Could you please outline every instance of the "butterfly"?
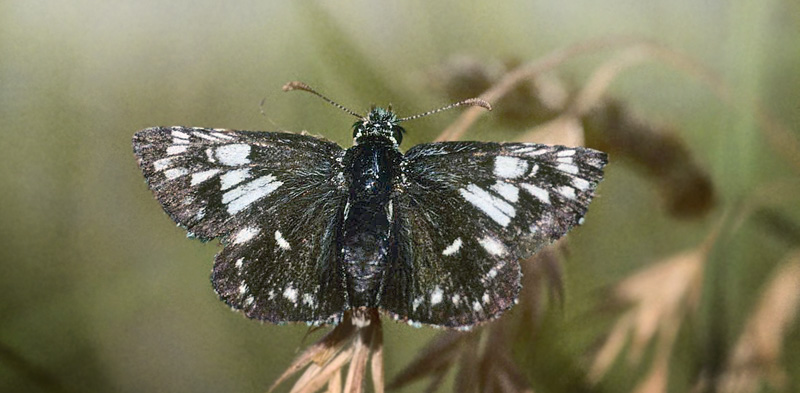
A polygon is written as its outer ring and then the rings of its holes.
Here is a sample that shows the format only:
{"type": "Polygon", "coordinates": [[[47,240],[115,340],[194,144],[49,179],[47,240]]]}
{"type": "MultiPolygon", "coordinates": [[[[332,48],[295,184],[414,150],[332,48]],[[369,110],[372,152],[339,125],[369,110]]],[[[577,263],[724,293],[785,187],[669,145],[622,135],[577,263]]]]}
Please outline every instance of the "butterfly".
{"type": "Polygon", "coordinates": [[[218,237],[224,247],[216,256],[211,281],[221,300],[250,318],[276,323],[303,322],[314,325],[338,323],[348,309],[377,308],[404,322],[463,329],[498,317],[515,303],[521,287],[520,259],[528,257],[581,223],[608,161],[605,153],[587,148],[544,145],[532,143],[444,142],[418,144],[402,154],[399,148],[405,130],[399,123],[459,105],[489,106],[484,100],[471,99],[413,117],[399,118],[389,109],[375,107],[364,117],[332,101],[300,82],[289,82],[283,90],[307,90],[358,118],[353,127],[354,145],[346,150],[331,141],[303,134],[179,127],[158,127],[141,130],[133,136],[133,150],[148,185],[169,216],[194,237],[207,242],[218,237]]]}

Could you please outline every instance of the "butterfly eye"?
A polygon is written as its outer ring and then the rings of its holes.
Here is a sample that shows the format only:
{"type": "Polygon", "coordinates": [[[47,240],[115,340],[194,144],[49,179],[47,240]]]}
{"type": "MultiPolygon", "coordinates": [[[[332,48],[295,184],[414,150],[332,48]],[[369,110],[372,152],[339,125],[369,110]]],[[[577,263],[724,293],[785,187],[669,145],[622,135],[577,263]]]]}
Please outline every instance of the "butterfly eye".
{"type": "Polygon", "coordinates": [[[393,126],[393,136],[395,140],[398,145],[402,143],[403,134],[406,130],[402,127],[398,126],[393,126]]]}

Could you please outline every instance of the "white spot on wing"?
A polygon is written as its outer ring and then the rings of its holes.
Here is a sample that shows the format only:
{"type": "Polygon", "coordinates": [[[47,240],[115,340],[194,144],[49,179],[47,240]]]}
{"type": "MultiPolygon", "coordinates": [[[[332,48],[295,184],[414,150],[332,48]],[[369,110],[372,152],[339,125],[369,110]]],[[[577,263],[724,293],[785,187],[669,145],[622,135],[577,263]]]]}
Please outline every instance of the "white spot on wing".
{"type": "Polygon", "coordinates": [[[245,227],[237,232],[233,240],[233,244],[239,244],[244,243],[254,238],[260,231],[260,229],[255,227],[245,227]]]}
{"type": "Polygon", "coordinates": [[[242,282],[238,288],[238,292],[239,296],[243,296],[248,291],[248,287],[246,283],[242,282]]]}
{"type": "Polygon", "coordinates": [[[165,157],[167,158],[160,159],[153,162],[153,166],[155,171],[161,171],[168,168],[172,166],[173,164],[174,157],[165,157]]]}
{"type": "Polygon", "coordinates": [[[510,202],[514,203],[518,201],[519,189],[515,186],[506,182],[498,180],[491,188],[497,193],[505,199],[510,202]]]}
{"type": "Polygon", "coordinates": [[[563,172],[571,174],[576,174],[580,171],[576,165],[564,163],[562,163],[558,165],[557,164],[556,169],[563,172]]]}
{"type": "Polygon", "coordinates": [[[187,134],[183,132],[175,130],[172,130],[171,135],[176,138],[188,139],[190,137],[189,134],[187,134]]]}
{"type": "Polygon", "coordinates": [[[497,275],[497,269],[494,267],[492,267],[487,274],[488,277],[491,278],[495,278],[497,275]]]}
{"type": "Polygon", "coordinates": [[[235,265],[236,269],[241,270],[241,269],[243,265],[243,258],[239,258],[235,263],[235,265]]]}
{"type": "Polygon", "coordinates": [[[211,141],[218,142],[220,140],[203,132],[197,131],[196,131],[192,133],[192,134],[197,137],[211,141]]]}
{"type": "Polygon", "coordinates": [[[313,297],[309,294],[303,294],[302,298],[302,302],[307,305],[313,308],[314,306],[315,308],[315,301],[313,297]]]}
{"type": "Polygon", "coordinates": [[[526,156],[535,157],[543,154],[548,152],[550,150],[546,148],[541,148],[543,149],[539,149],[531,151],[525,153],[526,156]]]}
{"type": "Polygon", "coordinates": [[[169,169],[165,171],[164,172],[165,177],[169,180],[171,180],[184,175],[188,174],[188,170],[186,168],[178,167],[180,168],[175,168],[169,169]]]}
{"type": "Polygon", "coordinates": [[[275,239],[279,247],[284,250],[290,250],[291,246],[289,242],[283,237],[280,231],[276,230],[275,235],[275,239]]]}
{"type": "Polygon", "coordinates": [[[253,180],[247,183],[241,185],[223,194],[222,202],[228,205],[227,209],[230,214],[234,214],[244,209],[254,202],[269,194],[284,183],[280,181],[277,181],[275,177],[271,175],[266,175],[253,180]]]}
{"type": "MultiPolygon", "coordinates": [[[[529,153],[534,152],[546,151],[546,149],[542,149],[543,146],[538,144],[528,143],[530,144],[524,144],[520,147],[513,150],[516,153],[521,154],[525,154],[529,153]]],[[[537,153],[540,154],[542,153],[537,153]]]]}
{"type": "Polygon", "coordinates": [[[215,175],[221,170],[215,169],[214,169],[193,173],[191,176],[191,185],[194,186],[206,181],[215,175]]]}
{"type": "Polygon", "coordinates": [[[206,155],[210,163],[216,163],[216,159],[214,157],[214,153],[212,148],[209,148],[205,150],[206,155]]]}
{"type": "Polygon", "coordinates": [[[431,295],[431,305],[435,305],[441,302],[443,297],[443,291],[437,285],[431,295]]]}
{"type": "Polygon", "coordinates": [[[250,176],[250,168],[243,168],[229,171],[220,176],[221,190],[226,190],[233,186],[234,186],[249,178],[250,176]]]}
{"type": "Polygon", "coordinates": [[[254,302],[254,298],[253,296],[249,296],[245,299],[244,304],[245,306],[249,306],[253,304],[254,302]]]}
{"type": "Polygon", "coordinates": [[[248,155],[250,154],[251,146],[246,144],[231,144],[229,145],[224,145],[217,148],[215,154],[216,158],[224,165],[233,166],[244,165],[249,163],[248,155]]]}
{"type": "Polygon", "coordinates": [[[495,159],[494,174],[499,177],[508,178],[514,178],[519,177],[525,174],[528,168],[528,164],[526,161],[516,157],[502,156],[497,156],[495,159]]]}
{"type": "Polygon", "coordinates": [[[476,301],[474,301],[472,307],[473,305],[473,309],[475,312],[479,312],[482,310],[482,306],[481,306],[480,302],[476,301]]]}
{"type": "Polygon", "coordinates": [[[421,297],[418,297],[414,299],[412,303],[412,310],[414,311],[418,310],[417,309],[421,304],[423,300],[421,297]]]}
{"type": "Polygon", "coordinates": [[[545,190],[537,186],[525,183],[519,185],[531,194],[542,202],[546,204],[550,204],[549,193],[545,190]]]}
{"type": "Polygon", "coordinates": [[[482,297],[482,300],[484,304],[488,304],[490,301],[490,295],[489,297],[488,293],[484,293],[482,297]]]}
{"type": "Polygon", "coordinates": [[[575,155],[576,151],[577,150],[571,149],[560,150],[556,155],[559,157],[567,157],[575,155]]]}
{"type": "Polygon", "coordinates": [[[576,188],[582,191],[583,191],[587,190],[590,186],[590,184],[587,180],[580,178],[577,177],[572,179],[572,183],[575,187],[576,188]]]}
{"type": "Polygon", "coordinates": [[[295,289],[290,285],[284,290],[283,294],[284,298],[296,304],[297,300],[297,296],[298,294],[296,289],[295,289]]]}
{"type": "Polygon", "coordinates": [[[560,194],[569,199],[574,199],[576,198],[575,189],[571,187],[567,186],[562,186],[557,189],[557,190],[560,194]]]}
{"type": "Polygon", "coordinates": [[[452,300],[453,305],[457,307],[458,306],[460,302],[460,298],[461,298],[459,294],[456,294],[451,297],[451,302],[452,300]]]}
{"type": "Polygon", "coordinates": [[[482,211],[499,224],[504,227],[510,223],[511,217],[515,216],[515,208],[503,200],[492,195],[486,191],[474,184],[470,184],[465,188],[459,189],[460,194],[469,202],[482,211]]]}
{"type": "Polygon", "coordinates": [[[461,238],[459,237],[454,240],[452,244],[447,247],[442,251],[442,255],[449,256],[454,254],[459,251],[459,250],[463,243],[461,238]]]}
{"type": "Polygon", "coordinates": [[[491,255],[500,256],[505,255],[506,251],[505,247],[502,242],[495,238],[490,236],[483,237],[485,238],[478,239],[479,244],[491,255]]]}
{"type": "Polygon", "coordinates": [[[221,132],[211,132],[210,134],[216,137],[224,139],[230,140],[234,139],[234,137],[221,132]]]}
{"type": "Polygon", "coordinates": [[[184,145],[171,145],[173,146],[169,146],[166,150],[166,154],[169,155],[174,155],[178,154],[183,153],[188,149],[188,146],[184,145]]]}

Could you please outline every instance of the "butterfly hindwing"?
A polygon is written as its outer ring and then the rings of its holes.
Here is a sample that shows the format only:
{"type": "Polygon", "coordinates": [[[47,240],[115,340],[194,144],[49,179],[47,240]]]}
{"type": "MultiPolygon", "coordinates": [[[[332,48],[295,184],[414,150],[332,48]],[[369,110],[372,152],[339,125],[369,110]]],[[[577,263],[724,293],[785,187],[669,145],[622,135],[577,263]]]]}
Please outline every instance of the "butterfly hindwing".
{"type": "Polygon", "coordinates": [[[222,299],[234,308],[242,310],[248,317],[275,322],[306,322],[314,324],[337,322],[346,308],[343,280],[339,259],[336,249],[336,228],[341,220],[340,210],[341,202],[338,196],[320,196],[315,193],[300,195],[275,207],[280,216],[273,220],[269,225],[256,221],[231,234],[223,240],[225,247],[217,256],[212,276],[212,283],[222,299]]]}
{"type": "Polygon", "coordinates": [[[249,317],[276,322],[302,321],[311,322],[330,322],[339,318],[345,303],[335,251],[335,230],[341,219],[341,207],[346,191],[342,178],[341,159],[345,151],[334,143],[304,135],[274,132],[231,131],[180,127],[145,129],[134,136],[134,150],[149,186],[168,214],[193,235],[204,240],[221,237],[225,248],[217,255],[212,277],[213,284],[220,297],[232,307],[244,311],[249,317]]]}
{"type": "Polygon", "coordinates": [[[389,270],[382,295],[383,304],[397,318],[438,325],[465,327],[496,316],[513,305],[519,290],[520,270],[517,260],[531,255],[538,249],[562,236],[581,220],[601,178],[607,155],[591,149],[521,143],[444,142],[418,145],[407,151],[401,192],[397,192],[398,214],[396,221],[397,255],[389,270]]]}
{"type": "Polygon", "coordinates": [[[388,268],[381,298],[382,306],[393,314],[395,318],[421,323],[451,327],[469,327],[478,322],[488,320],[511,306],[519,291],[520,274],[519,265],[498,240],[499,234],[495,231],[467,226],[466,217],[457,213],[458,201],[447,197],[430,195],[425,199],[409,194],[399,198],[398,209],[404,212],[396,223],[394,235],[397,241],[396,258],[388,268]],[[492,247],[493,253],[486,253],[483,246],[492,247]]]}

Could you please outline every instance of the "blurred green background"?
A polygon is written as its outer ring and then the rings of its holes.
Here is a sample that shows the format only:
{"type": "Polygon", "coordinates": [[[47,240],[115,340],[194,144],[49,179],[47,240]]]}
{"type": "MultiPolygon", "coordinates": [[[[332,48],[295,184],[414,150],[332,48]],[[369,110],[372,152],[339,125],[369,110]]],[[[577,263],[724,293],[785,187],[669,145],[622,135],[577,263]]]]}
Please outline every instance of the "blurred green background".
{"type": "MultiPolygon", "coordinates": [[[[172,1],[0,1],[0,244],[0,391],[95,391],[146,392],[263,391],[319,332],[304,340],[307,327],[262,325],[230,311],[214,294],[208,278],[217,244],[188,240],[164,213],[147,188],[132,154],[131,139],[134,131],[159,124],[258,130],[307,130],[349,146],[351,118],[307,94],[283,94],[279,88],[288,80],[303,80],[356,112],[390,102],[402,117],[449,103],[451,98],[431,85],[428,71],[458,54],[484,61],[532,61],[560,47],[600,37],[623,35],[653,40],[684,53],[717,74],[731,90],[732,103],[724,103],[696,79],[655,61],[633,69],[616,79],[610,93],[644,117],[675,128],[699,165],[708,170],[717,192],[717,207],[700,218],[679,221],[664,212],[652,182],[613,156],[584,226],[570,234],[570,254],[564,261],[566,300],[547,321],[557,327],[543,351],[557,347],[558,354],[583,365],[614,320],[614,311],[597,310],[598,294],[640,267],[698,245],[727,211],[733,217],[754,194],[774,182],[797,180],[798,170],[766,143],[755,110],[755,101],[769,109],[771,120],[787,125],[796,143],[800,112],[800,4],[796,0],[736,1],[515,1],[407,2],[172,1]],[[265,117],[258,111],[263,97],[265,117]]],[[[709,359],[708,341],[732,347],[774,266],[797,244],[798,197],[784,194],[792,201],[773,208],[785,228],[777,230],[746,218],[736,227],[726,225],[707,272],[700,318],[691,324],[676,350],[670,391],[683,391],[695,380],[690,370],[709,359]],[[726,336],[708,338],[719,324],[730,328],[726,336]]],[[[437,331],[386,322],[386,374],[391,379],[437,331]]],[[[405,147],[431,140],[459,115],[458,110],[409,123],[405,147]]],[[[569,61],[555,71],[576,89],[611,52],[601,51],[569,61]]],[[[491,113],[482,117],[465,139],[505,140],[522,130],[495,121],[491,113]]],[[[794,390],[800,373],[800,333],[796,322],[787,332],[783,362],[794,390]]],[[[627,370],[623,364],[596,388],[600,391],[627,391],[646,368],[627,370]]],[[[537,372],[520,357],[521,366],[535,387],[537,372]]]]}

